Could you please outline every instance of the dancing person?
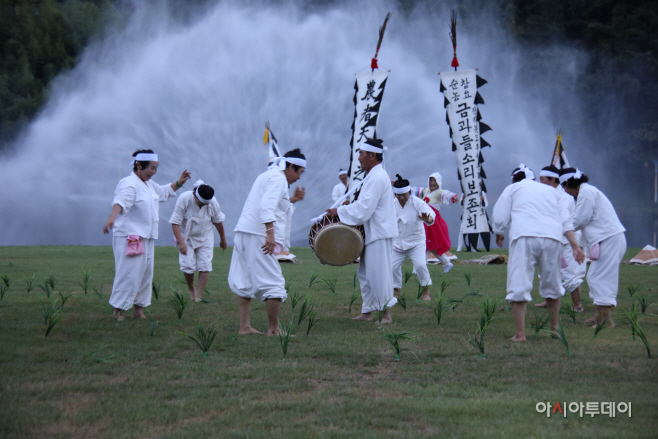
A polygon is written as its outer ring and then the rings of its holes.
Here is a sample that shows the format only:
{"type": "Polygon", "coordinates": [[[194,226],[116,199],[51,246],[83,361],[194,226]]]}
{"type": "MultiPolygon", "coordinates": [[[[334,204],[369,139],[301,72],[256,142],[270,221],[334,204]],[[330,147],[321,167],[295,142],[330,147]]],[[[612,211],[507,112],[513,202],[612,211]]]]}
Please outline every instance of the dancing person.
{"type": "MultiPolygon", "coordinates": [[[[586,273],[587,268],[587,264],[579,264],[574,260],[570,245],[566,237],[562,237],[562,258],[563,260],[561,272],[562,278],[562,286],[571,296],[573,310],[577,312],[584,312],[581,300],[581,290],[580,286],[586,273]]],[[[559,183],[559,169],[553,165],[542,168],[540,172],[540,182],[550,186],[557,190],[561,208],[568,210],[572,221],[575,219],[575,202],[574,198],[563,190],[559,183]]],[[[575,236],[581,247],[582,231],[575,231],[575,236]]],[[[546,308],[546,302],[534,305],[541,308],[546,308]]]]}
{"type": "Polygon", "coordinates": [[[327,210],[329,217],[339,217],[340,221],[348,225],[363,225],[365,230],[365,248],[360,257],[357,273],[359,279],[363,301],[361,315],[354,320],[373,321],[372,311],[384,311],[381,323],[392,323],[390,308],[398,302],[393,293],[392,254],[393,240],[398,234],[394,200],[389,177],[382,165],[384,148],[381,139],[368,139],[360,148],[358,159],[362,168],[367,174],[356,201],[350,204],[327,210]]]}
{"type": "Polygon", "coordinates": [[[190,177],[190,173],[185,170],[176,182],[166,185],[160,185],[151,180],[158,170],[158,156],[150,149],[136,151],[133,155],[133,171],[128,177],[122,178],[116,187],[110,215],[103,227],[103,232],[108,235],[110,228],[113,233],[113,250],[115,262],[115,276],[109,303],[114,309],[114,318],[119,321],[123,320],[123,311],[134,307],[134,318],[145,319],[144,308],[151,304],[152,284],[154,261],[154,241],[158,238],[159,202],[167,201],[190,177]]]}
{"type": "Polygon", "coordinates": [[[250,304],[252,299],[257,299],[266,303],[268,323],[267,336],[279,335],[278,321],[280,305],[287,297],[285,282],[280,265],[275,257],[282,249],[286,240],[286,231],[292,215],[291,202],[289,195],[289,185],[297,181],[305,171],[306,165],[305,157],[297,148],[276,159],[276,162],[285,161],[285,169],[281,170],[278,166],[273,166],[257,177],[250,191],[235,229],[233,252],[228,277],[229,288],[238,296],[238,302],[240,325],[239,334],[262,334],[250,325],[250,304]]]}
{"type": "Polygon", "coordinates": [[[566,235],[573,251],[574,259],[580,263],[584,261],[585,255],[578,245],[573,230],[573,226],[567,210],[560,208],[557,192],[548,186],[525,177],[531,173],[523,164],[513,171],[512,178],[513,183],[504,190],[494,207],[493,214],[493,228],[498,246],[502,247],[504,240],[504,232],[509,228],[510,245],[507,272],[507,299],[511,304],[517,333],[510,340],[517,342],[525,342],[525,321],[526,303],[532,300],[531,295],[535,270],[537,267],[540,277],[539,293],[546,301],[550,317],[550,324],[553,331],[557,328],[560,300],[563,293],[561,286],[560,264],[562,235],[566,235]]]}
{"type": "Polygon", "coordinates": [[[212,267],[214,243],[213,226],[217,231],[220,237],[220,247],[225,251],[227,244],[223,224],[225,216],[221,211],[219,204],[214,196],[214,189],[199,179],[194,185],[193,190],[181,194],[177,201],[171,217],[169,221],[172,225],[172,230],[179,249],[179,264],[188,286],[190,300],[197,302],[201,301],[212,267]],[[195,289],[194,274],[199,271],[198,284],[195,289]]]}
{"type": "Polygon", "coordinates": [[[427,268],[427,260],[425,250],[425,231],[423,225],[431,226],[435,220],[435,214],[428,204],[411,194],[411,188],[408,181],[397,174],[397,179],[394,183],[393,191],[396,197],[394,204],[396,213],[399,237],[394,238],[392,258],[393,282],[394,291],[397,298],[402,286],[401,266],[408,256],[412,261],[413,266],[418,278],[419,284],[423,287],[422,300],[430,301],[429,287],[432,283],[430,274],[427,268]]]}
{"type": "Polygon", "coordinates": [[[444,254],[449,251],[451,244],[447,225],[439,213],[440,206],[443,204],[456,204],[459,200],[459,196],[453,192],[441,188],[442,180],[440,173],[435,172],[430,175],[428,182],[429,188],[413,188],[414,193],[418,198],[422,199],[428,204],[435,214],[435,222],[430,226],[425,225],[426,245],[427,259],[431,260],[435,258],[443,265],[444,272],[448,272],[453,266],[448,257],[444,254]]]}
{"type": "MultiPolygon", "coordinates": [[[[347,190],[347,186],[348,178],[346,170],[340,169],[339,174],[338,174],[340,182],[333,187],[332,194],[332,200],[335,202],[345,194],[347,190]]],[[[342,204],[349,204],[349,199],[348,199],[342,204]]]]}
{"type": "Polygon", "coordinates": [[[566,192],[576,198],[574,225],[575,230],[582,230],[583,236],[588,245],[591,262],[587,275],[587,279],[590,290],[590,297],[593,301],[595,308],[595,316],[588,319],[584,323],[594,326],[607,318],[613,328],[615,322],[609,317],[611,309],[617,305],[616,297],[618,292],[619,274],[619,266],[626,250],[625,230],[608,198],[597,188],[588,184],[589,177],[573,167],[560,170],[560,183],[566,192]]]}

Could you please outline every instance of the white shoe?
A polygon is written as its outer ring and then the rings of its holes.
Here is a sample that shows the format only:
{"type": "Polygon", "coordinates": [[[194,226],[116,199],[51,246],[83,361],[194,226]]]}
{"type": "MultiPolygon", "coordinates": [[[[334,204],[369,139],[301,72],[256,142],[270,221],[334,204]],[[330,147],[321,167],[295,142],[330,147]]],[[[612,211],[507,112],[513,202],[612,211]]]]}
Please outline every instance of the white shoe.
{"type": "Polygon", "coordinates": [[[443,266],[444,270],[444,273],[446,273],[450,271],[450,269],[455,265],[451,263],[449,263],[443,266]]]}

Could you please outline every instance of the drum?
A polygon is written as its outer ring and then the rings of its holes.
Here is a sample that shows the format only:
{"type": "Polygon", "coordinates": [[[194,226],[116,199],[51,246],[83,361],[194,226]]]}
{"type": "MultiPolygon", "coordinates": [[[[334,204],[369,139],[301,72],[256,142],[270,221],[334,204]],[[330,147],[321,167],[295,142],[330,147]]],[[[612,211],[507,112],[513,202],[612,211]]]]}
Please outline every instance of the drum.
{"type": "Polygon", "coordinates": [[[309,243],[311,248],[322,263],[335,266],[341,266],[349,264],[355,261],[361,254],[364,248],[365,234],[362,226],[351,226],[341,223],[337,217],[331,218],[326,216],[318,223],[312,225],[309,235],[309,243]]]}

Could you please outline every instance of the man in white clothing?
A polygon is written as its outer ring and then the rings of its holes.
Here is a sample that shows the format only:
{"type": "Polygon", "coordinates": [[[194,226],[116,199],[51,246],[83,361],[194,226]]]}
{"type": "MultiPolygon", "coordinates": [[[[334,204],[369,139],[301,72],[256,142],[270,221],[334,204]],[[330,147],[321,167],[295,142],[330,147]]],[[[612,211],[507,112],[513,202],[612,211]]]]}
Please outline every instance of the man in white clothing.
{"type": "MultiPolygon", "coordinates": [[[[340,169],[339,174],[340,183],[336,184],[333,189],[332,194],[332,200],[335,202],[346,193],[347,189],[347,185],[348,179],[346,170],[340,169]]],[[[345,204],[349,204],[349,199],[342,203],[345,204]]]]}
{"type": "Polygon", "coordinates": [[[425,232],[423,224],[430,226],[435,222],[435,213],[423,200],[411,194],[410,182],[397,174],[398,179],[394,182],[393,189],[396,198],[394,202],[397,218],[399,236],[394,239],[392,256],[393,268],[393,281],[394,291],[397,296],[402,287],[401,266],[407,257],[411,258],[420,286],[425,287],[422,295],[422,300],[430,301],[429,287],[432,283],[427,266],[427,259],[425,255],[425,232]]]}
{"type": "Polygon", "coordinates": [[[361,315],[354,319],[369,321],[373,319],[371,312],[377,310],[385,310],[381,323],[392,323],[390,308],[398,302],[393,293],[392,261],[391,256],[394,238],[398,235],[396,216],[393,203],[394,199],[389,178],[381,163],[385,149],[380,139],[369,139],[361,146],[358,159],[362,168],[367,174],[356,201],[349,205],[327,210],[329,217],[337,217],[346,225],[363,225],[365,230],[365,248],[361,256],[357,273],[359,279],[363,302],[361,315]]]}
{"type": "Polygon", "coordinates": [[[195,184],[192,191],[187,191],[179,197],[171,217],[169,221],[179,249],[179,259],[180,269],[183,273],[189,289],[190,299],[197,302],[201,301],[212,267],[214,242],[213,225],[220,237],[220,247],[225,251],[227,244],[223,224],[225,216],[221,211],[218,203],[214,196],[214,189],[199,179],[195,184]],[[197,270],[199,272],[197,289],[194,284],[194,274],[197,270]]]}
{"type": "MultiPolygon", "coordinates": [[[[572,300],[572,307],[577,312],[584,312],[581,300],[581,291],[580,286],[586,273],[587,268],[587,264],[579,264],[574,260],[570,245],[566,237],[562,237],[562,257],[566,263],[562,265],[561,273],[562,277],[562,285],[566,292],[570,293],[572,300]]],[[[559,183],[559,170],[553,165],[542,168],[540,172],[540,182],[556,189],[558,193],[559,202],[562,209],[567,209],[572,220],[575,218],[575,199],[570,195],[566,193],[559,183]]],[[[580,246],[582,236],[582,232],[578,231],[575,234],[580,246]]],[[[536,307],[545,308],[546,302],[535,305],[536,307]]]]}
{"type": "Polygon", "coordinates": [[[562,236],[566,235],[573,250],[574,259],[580,263],[584,261],[585,255],[578,245],[574,235],[572,221],[566,210],[560,209],[557,192],[548,186],[527,178],[532,172],[522,165],[512,173],[513,183],[504,190],[494,207],[493,216],[493,227],[497,244],[501,247],[504,241],[504,233],[509,228],[510,241],[506,298],[511,304],[517,333],[510,340],[517,342],[525,342],[525,321],[526,303],[530,301],[535,269],[537,267],[540,277],[540,294],[546,301],[551,320],[551,327],[555,330],[557,326],[560,298],[563,294],[560,271],[561,245],[562,236]]]}
{"type": "Polygon", "coordinates": [[[279,335],[278,319],[281,302],[287,298],[285,284],[280,265],[274,255],[282,250],[286,239],[286,227],[292,216],[291,202],[288,190],[290,185],[300,178],[306,167],[306,160],[298,148],[287,153],[277,161],[286,161],[286,167],[282,170],[275,166],[257,177],[246,200],[244,207],[235,229],[234,246],[228,278],[229,287],[238,297],[240,324],[239,334],[261,333],[251,326],[249,316],[251,299],[258,299],[266,302],[268,321],[268,335],[279,335]]]}

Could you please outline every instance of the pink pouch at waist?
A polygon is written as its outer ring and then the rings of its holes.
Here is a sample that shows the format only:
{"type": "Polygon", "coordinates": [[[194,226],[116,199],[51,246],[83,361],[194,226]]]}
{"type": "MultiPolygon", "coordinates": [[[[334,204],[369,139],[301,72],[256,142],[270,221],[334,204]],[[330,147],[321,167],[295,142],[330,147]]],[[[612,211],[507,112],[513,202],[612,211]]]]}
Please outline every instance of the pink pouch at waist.
{"type": "Polygon", "coordinates": [[[561,260],[561,268],[563,269],[567,268],[569,264],[567,260],[562,255],[561,260]]]}
{"type": "Polygon", "coordinates": [[[282,252],[282,247],[279,243],[275,243],[275,247],[273,253],[274,257],[275,256],[282,252]]]}
{"type": "Polygon", "coordinates": [[[592,260],[596,260],[599,258],[600,252],[600,243],[595,243],[590,249],[590,259],[592,260]]]}
{"type": "Polygon", "coordinates": [[[139,235],[129,235],[127,238],[128,245],[127,243],[126,256],[134,256],[144,254],[145,250],[143,244],[139,235]]]}

